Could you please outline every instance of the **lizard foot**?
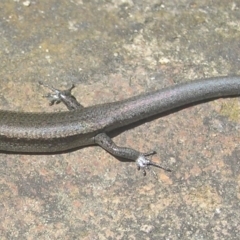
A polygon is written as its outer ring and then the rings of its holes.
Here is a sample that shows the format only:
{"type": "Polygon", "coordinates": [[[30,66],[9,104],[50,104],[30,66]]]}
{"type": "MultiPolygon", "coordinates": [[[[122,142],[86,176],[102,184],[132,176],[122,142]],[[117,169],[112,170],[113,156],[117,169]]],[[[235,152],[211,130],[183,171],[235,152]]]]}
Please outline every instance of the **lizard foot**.
{"type": "Polygon", "coordinates": [[[159,168],[160,168],[166,171],[171,172],[171,170],[162,166],[158,164],[153,162],[148,158],[146,157],[156,154],[156,152],[155,151],[151,151],[151,152],[140,154],[136,161],[136,162],[138,169],[138,170],[142,170],[143,172],[144,177],[146,174],[146,169],[149,169],[149,166],[153,166],[159,168]]]}
{"type": "Polygon", "coordinates": [[[52,93],[50,93],[44,96],[45,97],[49,100],[49,105],[51,106],[55,104],[58,104],[63,101],[64,98],[66,98],[66,96],[72,96],[71,93],[72,89],[75,88],[75,85],[73,85],[69,88],[65,90],[60,90],[48,85],[47,85],[40,81],[39,83],[40,85],[50,89],[51,91],[52,89],[52,93]]]}

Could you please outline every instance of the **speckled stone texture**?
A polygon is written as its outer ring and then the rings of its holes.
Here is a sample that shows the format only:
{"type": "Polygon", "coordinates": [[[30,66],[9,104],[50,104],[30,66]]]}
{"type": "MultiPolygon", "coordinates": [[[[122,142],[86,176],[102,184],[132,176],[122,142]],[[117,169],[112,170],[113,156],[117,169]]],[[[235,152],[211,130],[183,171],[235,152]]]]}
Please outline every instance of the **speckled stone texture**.
{"type": "MultiPolygon", "coordinates": [[[[152,159],[172,169],[172,174],[158,169],[151,169],[145,178],[137,169],[134,163],[119,161],[99,147],[94,146],[59,155],[36,155],[0,154],[0,239],[79,239],[83,240],[124,239],[137,240],[182,239],[206,240],[219,239],[239,239],[240,233],[240,145],[240,99],[219,99],[219,100],[185,108],[179,111],[117,131],[111,135],[119,145],[129,146],[142,151],[156,150],[158,154],[152,159]]],[[[39,80],[59,88],[66,88],[73,83],[77,85],[74,91],[75,96],[85,106],[118,100],[181,82],[207,77],[240,74],[240,2],[227,0],[205,1],[174,0],[170,1],[144,0],[101,0],[40,0],[0,0],[0,109],[22,111],[59,111],[65,108],[60,105],[51,108],[42,96],[48,91],[37,84],[39,80]]]]}

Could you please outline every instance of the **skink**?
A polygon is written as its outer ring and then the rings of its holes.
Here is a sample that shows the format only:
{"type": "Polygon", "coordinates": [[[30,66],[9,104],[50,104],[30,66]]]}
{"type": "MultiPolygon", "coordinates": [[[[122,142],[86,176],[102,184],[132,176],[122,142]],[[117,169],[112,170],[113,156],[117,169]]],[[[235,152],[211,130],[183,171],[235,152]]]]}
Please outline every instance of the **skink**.
{"type": "Polygon", "coordinates": [[[69,91],[64,91],[54,90],[53,102],[62,101],[72,111],[68,111],[53,113],[35,113],[4,111],[0,111],[0,151],[5,152],[9,152],[28,153],[32,152],[37,153],[51,153],[69,150],[88,145],[97,144],[115,156],[125,158],[131,160],[136,161],[138,168],[144,168],[150,165],[158,165],[149,160],[147,156],[153,153],[142,153],[133,149],[118,146],[105,134],[115,129],[122,127],[157,114],[161,113],[192,103],[196,103],[205,100],[209,100],[221,97],[234,97],[240,95],[240,76],[233,76],[231,77],[219,77],[207,79],[202,79],[176,85],[152,92],[133,97],[126,100],[92,106],[84,108],[79,104],[69,91]]]}

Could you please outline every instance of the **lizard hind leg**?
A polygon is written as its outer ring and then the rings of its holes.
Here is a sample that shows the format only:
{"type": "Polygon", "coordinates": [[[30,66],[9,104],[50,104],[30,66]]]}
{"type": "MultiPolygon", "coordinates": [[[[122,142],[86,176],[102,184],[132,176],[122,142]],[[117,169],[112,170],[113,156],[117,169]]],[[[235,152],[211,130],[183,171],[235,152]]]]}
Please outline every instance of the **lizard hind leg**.
{"type": "Polygon", "coordinates": [[[147,157],[152,155],[156,153],[157,152],[153,151],[146,153],[142,153],[131,148],[117,146],[107,134],[103,133],[99,133],[101,134],[96,135],[94,139],[96,144],[97,144],[110,153],[114,156],[117,157],[125,158],[126,159],[135,161],[139,170],[142,170],[144,175],[146,175],[146,169],[148,169],[150,165],[151,166],[157,167],[169,172],[171,171],[170,169],[166,168],[163,167],[158,164],[153,162],[148,158],[147,157]]]}

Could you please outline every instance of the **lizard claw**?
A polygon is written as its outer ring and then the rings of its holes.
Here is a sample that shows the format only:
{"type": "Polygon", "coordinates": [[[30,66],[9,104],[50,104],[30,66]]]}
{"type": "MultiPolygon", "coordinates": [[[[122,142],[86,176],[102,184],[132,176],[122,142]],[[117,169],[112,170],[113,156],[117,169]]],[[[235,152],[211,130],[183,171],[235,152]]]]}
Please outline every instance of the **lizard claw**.
{"type": "Polygon", "coordinates": [[[60,104],[58,103],[62,102],[63,98],[65,98],[67,96],[71,96],[71,92],[72,90],[75,86],[74,84],[69,88],[65,90],[60,90],[48,85],[43,83],[44,82],[39,81],[39,83],[40,85],[50,89],[54,93],[50,93],[44,96],[45,97],[49,100],[49,105],[51,106],[55,104],[60,104]]]}
{"type": "Polygon", "coordinates": [[[138,170],[142,170],[143,172],[144,177],[146,174],[146,169],[149,169],[149,166],[153,166],[159,168],[160,168],[166,171],[171,172],[171,170],[160,165],[151,161],[151,160],[145,157],[150,156],[157,153],[154,151],[153,151],[151,152],[140,154],[136,161],[136,162],[138,169],[138,170]]]}
{"type": "Polygon", "coordinates": [[[72,89],[76,86],[74,84],[69,88],[65,90],[59,90],[51,86],[49,86],[41,82],[39,82],[39,84],[52,90],[53,93],[50,93],[44,97],[48,98],[49,102],[50,107],[51,106],[55,104],[58,104],[62,102],[68,109],[69,110],[74,110],[84,108],[76,99],[71,93],[72,89]]]}

